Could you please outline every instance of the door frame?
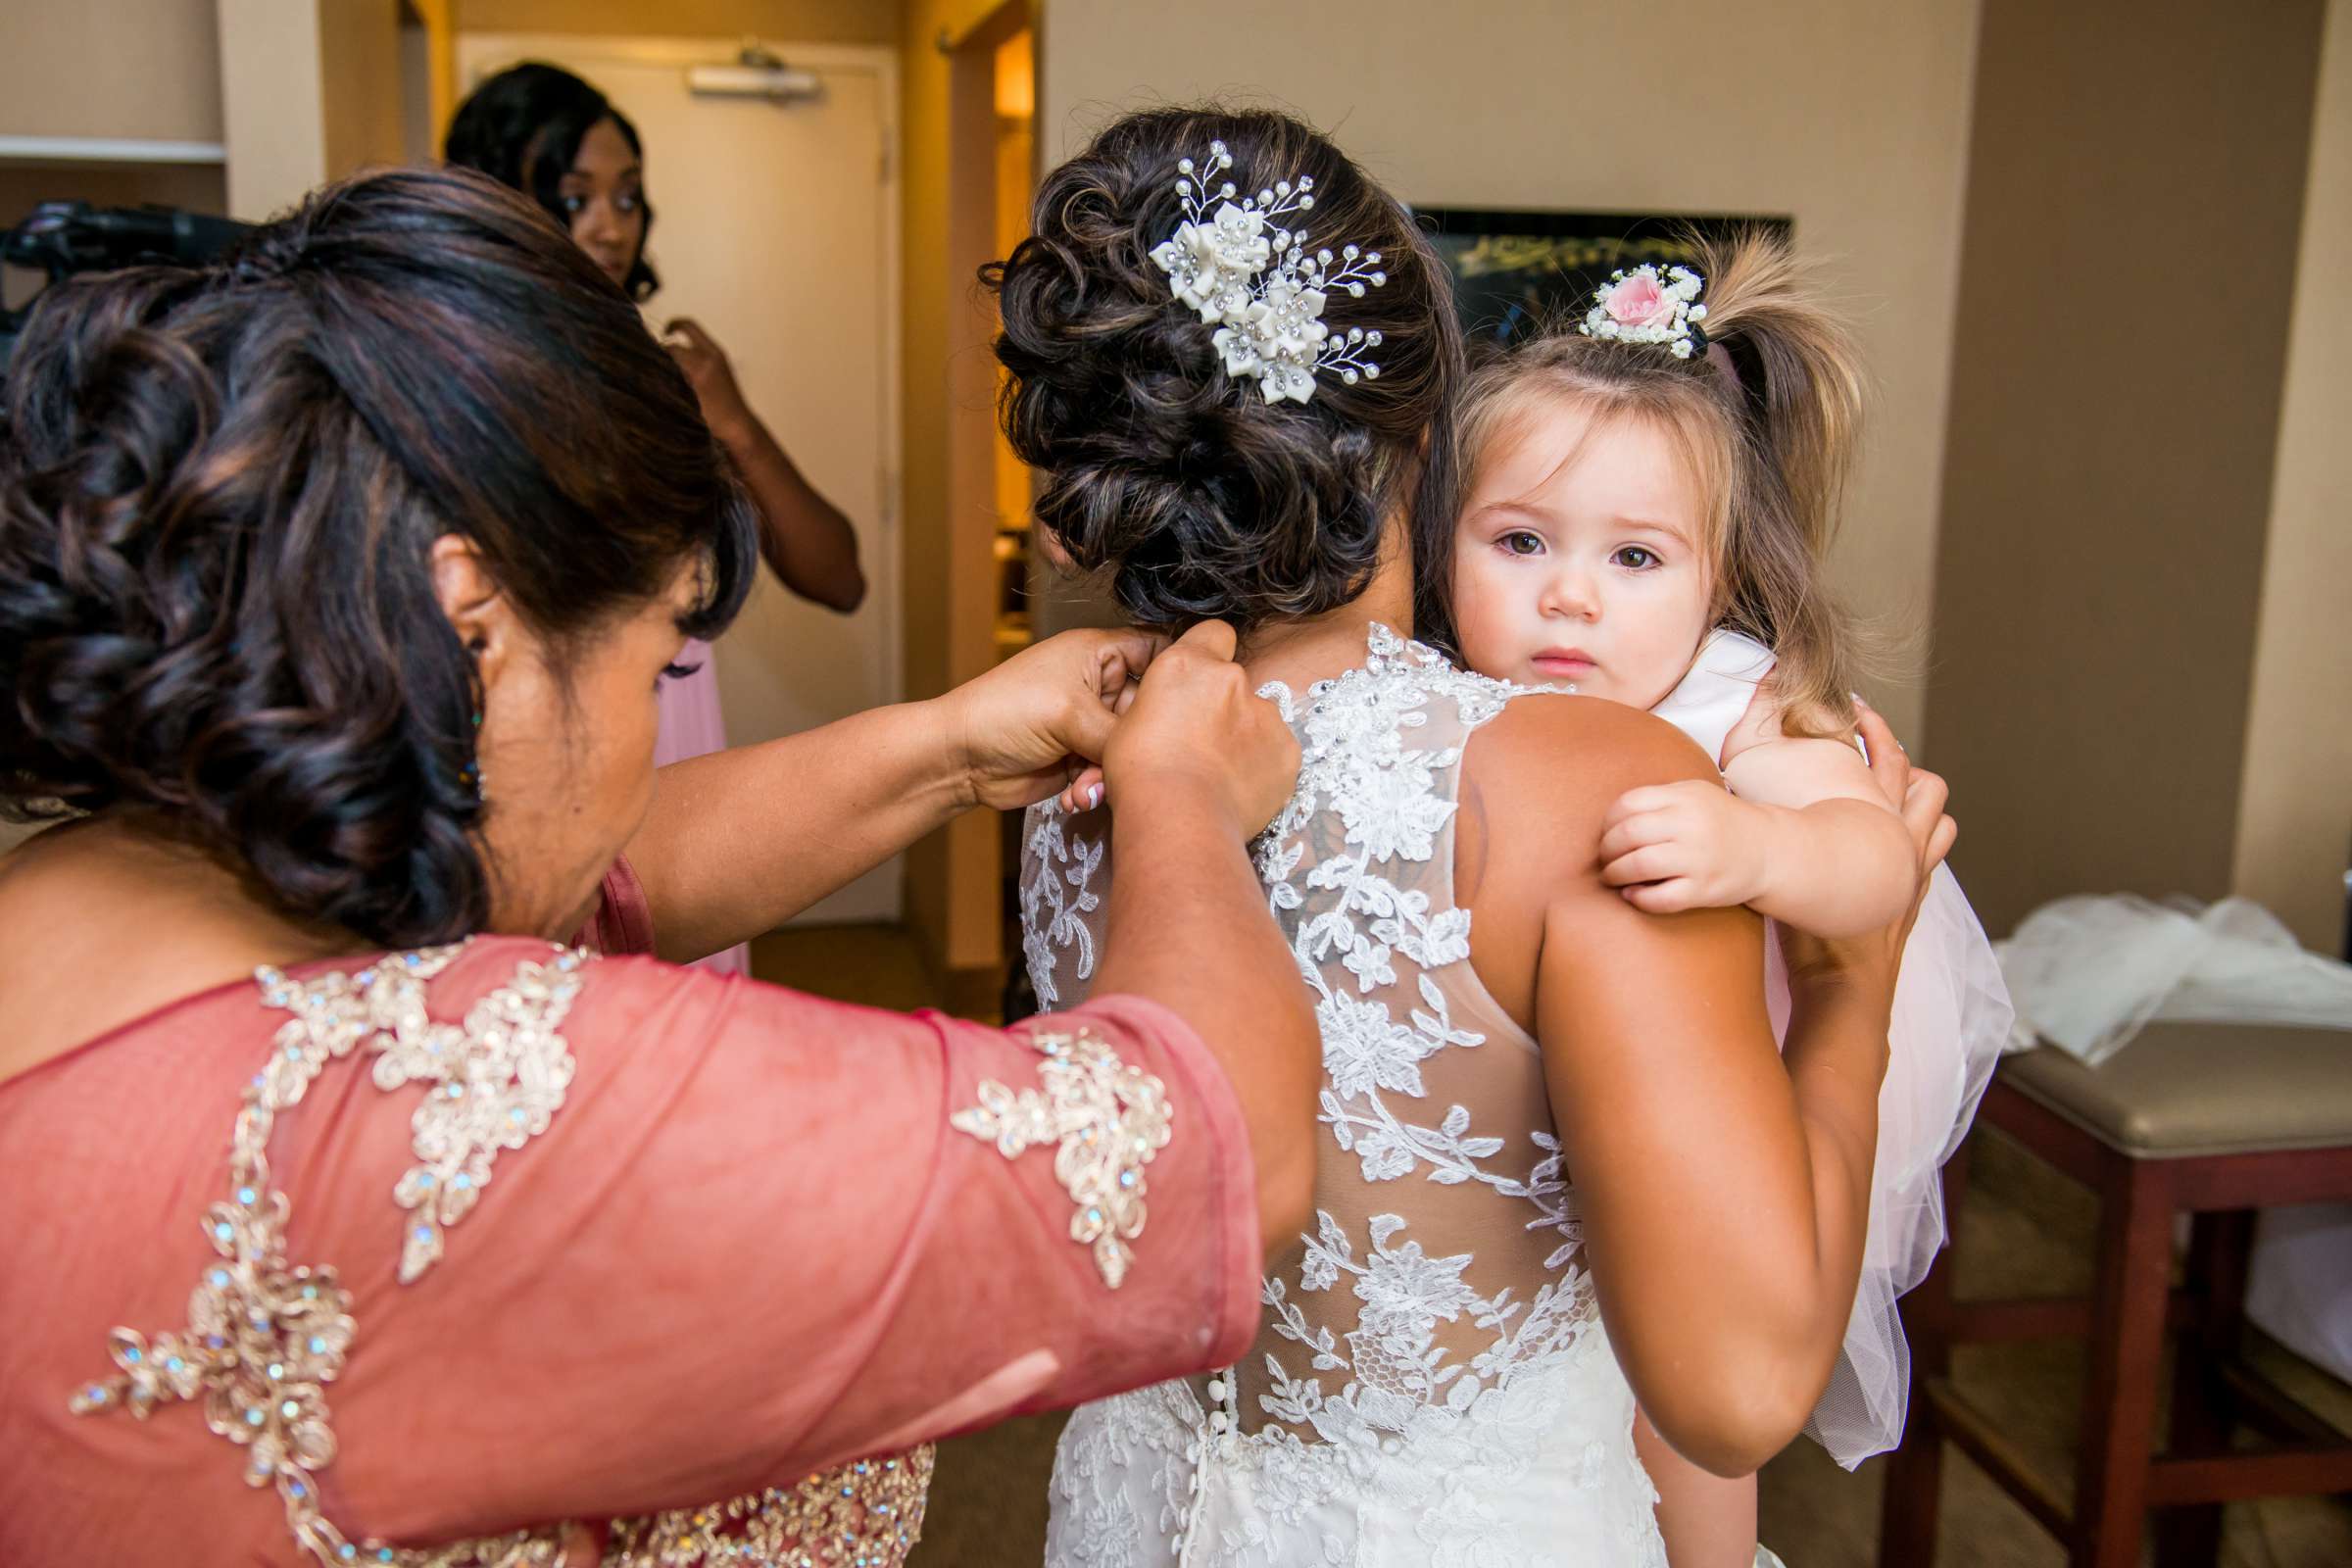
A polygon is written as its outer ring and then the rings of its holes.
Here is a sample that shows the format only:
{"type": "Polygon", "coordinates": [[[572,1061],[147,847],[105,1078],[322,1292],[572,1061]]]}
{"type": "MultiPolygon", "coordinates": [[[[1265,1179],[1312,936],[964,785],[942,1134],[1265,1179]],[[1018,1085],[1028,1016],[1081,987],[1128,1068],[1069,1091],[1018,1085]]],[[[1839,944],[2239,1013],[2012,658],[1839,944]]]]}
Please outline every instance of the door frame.
{"type": "MultiPolygon", "coordinates": [[[[876,491],[880,505],[869,567],[878,592],[870,595],[878,612],[883,703],[905,701],[903,530],[903,275],[901,192],[904,163],[900,63],[896,50],[880,45],[806,44],[762,37],[759,41],[792,63],[820,70],[868,71],[877,78],[883,119],[880,179],[882,280],[879,472],[876,491]]],[[[734,63],[743,44],[736,38],[459,30],[454,41],[460,98],[475,85],[468,58],[488,55],[509,62],[531,58],[572,59],[587,67],[600,59],[630,65],[675,67],[734,63]]]]}

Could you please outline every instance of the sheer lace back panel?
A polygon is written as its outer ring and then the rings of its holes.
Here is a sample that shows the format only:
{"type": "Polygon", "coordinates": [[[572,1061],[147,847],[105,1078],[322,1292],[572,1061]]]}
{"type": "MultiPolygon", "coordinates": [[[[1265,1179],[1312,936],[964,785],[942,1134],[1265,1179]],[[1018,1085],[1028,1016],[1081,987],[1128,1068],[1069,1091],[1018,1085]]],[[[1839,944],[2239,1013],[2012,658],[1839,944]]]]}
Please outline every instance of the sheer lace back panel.
{"type": "MultiPolygon", "coordinates": [[[[1208,1386],[1213,1429],[1250,1433],[1275,1426],[1309,1442],[1342,1432],[1433,1435],[1523,1375],[1561,1359],[1597,1321],[1535,1043],[1494,1002],[1468,962],[1470,916],[1453,899],[1453,825],[1463,747],[1519,690],[1454,669],[1433,653],[1376,627],[1366,666],[1313,686],[1302,699],[1269,686],[1302,744],[1301,782],[1284,813],[1252,849],[1271,907],[1316,999],[1324,1055],[1314,1226],[1265,1279],[1262,1332],[1243,1364],[1208,1386]]],[[[1107,811],[1066,815],[1041,808],[1027,821],[1022,888],[1026,958],[1043,1007],[1080,1002],[1093,972],[1110,872],[1107,811]]]]}

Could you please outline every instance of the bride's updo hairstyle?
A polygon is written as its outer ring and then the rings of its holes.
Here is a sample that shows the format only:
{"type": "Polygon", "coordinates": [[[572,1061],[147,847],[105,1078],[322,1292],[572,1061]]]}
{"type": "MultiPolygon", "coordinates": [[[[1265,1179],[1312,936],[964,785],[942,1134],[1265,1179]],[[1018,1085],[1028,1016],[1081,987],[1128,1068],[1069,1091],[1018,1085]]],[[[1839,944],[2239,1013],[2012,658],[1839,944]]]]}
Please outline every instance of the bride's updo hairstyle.
{"type": "Polygon", "coordinates": [[[1322,134],[1279,112],[1190,109],[1127,115],[1043,180],[1034,202],[1033,234],[982,275],[1001,297],[1000,360],[1009,373],[1000,411],[1012,451],[1044,473],[1035,515],[1080,569],[1107,569],[1115,600],[1136,622],[1166,629],[1216,616],[1242,628],[1332,611],[1361,594],[1379,563],[1385,517],[1409,503],[1416,538],[1448,539],[1454,467],[1451,408],[1464,368],[1447,278],[1405,211],[1322,134]],[[1151,255],[1187,220],[1178,166],[1186,159],[1246,194],[1311,179],[1312,208],[1280,220],[1309,231],[1308,248],[1378,253],[1385,285],[1329,289],[1322,321],[1334,334],[1379,334],[1363,354],[1379,370],[1349,382],[1336,367],[1315,371],[1308,401],[1269,401],[1255,373],[1229,374],[1212,326],[1174,294],[1170,275],[1151,255]],[[1230,168],[1208,171],[1215,142],[1231,154],[1230,168]]]}
{"type": "Polygon", "coordinates": [[[438,604],[427,556],[446,533],[468,539],[511,605],[546,643],[558,670],[696,562],[704,588],[683,629],[707,637],[732,618],[757,567],[755,519],[700,416],[690,386],[624,298],[543,214],[485,176],[455,171],[391,171],[324,187],[215,268],[144,268],[65,283],[44,293],[9,367],[0,446],[0,813],[21,821],[79,811],[137,810],[232,867],[283,911],[397,948],[454,939],[485,925],[491,883],[476,836],[484,810],[472,775],[480,695],[471,657],[438,604]]]}

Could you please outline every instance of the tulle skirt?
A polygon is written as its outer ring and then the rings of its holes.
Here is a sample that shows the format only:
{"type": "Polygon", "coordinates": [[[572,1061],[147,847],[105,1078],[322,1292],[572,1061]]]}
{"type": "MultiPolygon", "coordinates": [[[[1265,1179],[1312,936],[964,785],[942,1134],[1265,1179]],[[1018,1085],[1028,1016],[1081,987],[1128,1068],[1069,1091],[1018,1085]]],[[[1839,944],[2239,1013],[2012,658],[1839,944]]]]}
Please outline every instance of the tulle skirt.
{"type": "MultiPolygon", "coordinates": [[[[1922,1281],[1948,1237],[1939,1173],[1963,1140],[2012,1028],[2012,1009],[1993,950],[1951,872],[1937,867],[1904,953],[1890,1020],[1888,1067],[1880,1098],[1880,1121],[1864,1264],[1839,1361],[1806,1430],[1846,1469],[1900,1443],[1907,1404],[1911,1359],[1895,1302],[1922,1281]]],[[[1776,942],[1767,946],[1775,1031],[1786,1033],[1788,983],[1776,942]]]]}

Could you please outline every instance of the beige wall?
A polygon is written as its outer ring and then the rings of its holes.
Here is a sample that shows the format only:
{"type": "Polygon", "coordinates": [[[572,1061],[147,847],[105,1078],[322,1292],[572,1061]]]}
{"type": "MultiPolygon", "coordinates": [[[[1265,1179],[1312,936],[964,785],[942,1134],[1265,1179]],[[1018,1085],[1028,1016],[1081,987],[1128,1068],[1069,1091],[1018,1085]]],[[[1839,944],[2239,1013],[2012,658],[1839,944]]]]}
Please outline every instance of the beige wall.
{"type": "MultiPolygon", "coordinates": [[[[993,443],[985,416],[993,387],[993,362],[985,348],[991,321],[974,282],[974,269],[994,237],[993,185],[997,139],[993,82],[994,31],[974,32],[993,17],[1004,23],[1002,0],[905,0],[903,48],[905,312],[903,324],[906,687],[908,698],[928,697],[984,671],[993,656],[993,443]],[[942,36],[970,43],[956,56],[936,46],[942,36]]],[[[914,846],[907,856],[906,919],[934,964],[953,976],[990,972],[1002,957],[1000,823],[992,813],[975,811],[914,846]]]]}
{"type": "Polygon", "coordinates": [[[402,163],[406,157],[404,75],[400,0],[318,0],[325,170],[334,178],[367,167],[402,163]]]}
{"type": "Polygon", "coordinates": [[[400,163],[408,156],[407,80],[414,67],[431,65],[403,55],[401,0],[218,0],[218,48],[228,160],[227,192],[232,217],[265,219],[292,205],[317,184],[368,167],[400,163]]]}
{"type": "Polygon", "coordinates": [[[2306,945],[2329,953],[2342,952],[2345,913],[2344,867],[2352,847],[2352,324],[2344,304],[2352,294],[2352,3],[2333,0],[2327,19],[2286,361],[2236,831],[2234,889],[2278,912],[2306,945]]]}
{"type": "MultiPolygon", "coordinates": [[[[934,696],[947,687],[946,495],[947,361],[943,346],[951,303],[938,265],[947,243],[950,62],[935,49],[910,41],[932,35],[963,7],[958,0],[905,0],[904,13],[902,232],[904,251],[902,334],[904,553],[903,576],[906,694],[910,700],[934,696]]],[[[908,848],[906,889],[906,921],[935,967],[944,967],[951,899],[950,833],[943,829],[908,848]]]]}
{"type": "Polygon", "coordinates": [[[221,94],[213,0],[11,0],[0,20],[0,135],[128,138],[218,143],[222,139],[221,94]]]}
{"type": "MultiPolygon", "coordinates": [[[[1985,0],[1968,199],[1930,701],[1931,761],[1949,775],[1966,820],[1959,864],[1988,929],[2001,933],[2041,901],[2078,891],[2220,896],[2232,884],[2246,727],[2289,319],[2284,261],[2298,254],[2321,0],[2278,0],[2256,29],[2227,6],[2141,6],[2131,0],[1985,0]]],[[[2308,851],[2341,868],[2342,834],[2308,851]]]]}
{"type": "Polygon", "coordinates": [[[460,30],[521,33],[575,32],[659,36],[752,35],[775,42],[896,44],[901,38],[900,7],[885,0],[451,0],[460,30]]]}
{"type": "MultiPolygon", "coordinates": [[[[1153,7],[1100,0],[1047,0],[1038,132],[1044,160],[1063,158],[1118,109],[1216,94],[1271,98],[1325,127],[1398,195],[1418,205],[1652,212],[1752,212],[1793,215],[1799,248],[1832,261],[1836,282],[1862,315],[1863,344],[1882,387],[1881,415],[1835,569],[1847,596],[1912,627],[1928,609],[1948,374],[1976,5],[1973,0],[1815,0],[1765,7],[1746,0],[1693,0],[1657,12],[1543,0],[1496,0],[1457,19],[1423,0],[1357,0],[1339,9],[1220,0],[1153,7]]],[[[1920,733],[1915,655],[1875,695],[1907,737],[1920,733]]]]}
{"type": "Polygon", "coordinates": [[[227,194],[231,217],[261,220],[287,207],[326,177],[325,100],[321,69],[320,21],[318,5],[277,0],[218,0],[219,51],[228,162],[227,194]]]}

